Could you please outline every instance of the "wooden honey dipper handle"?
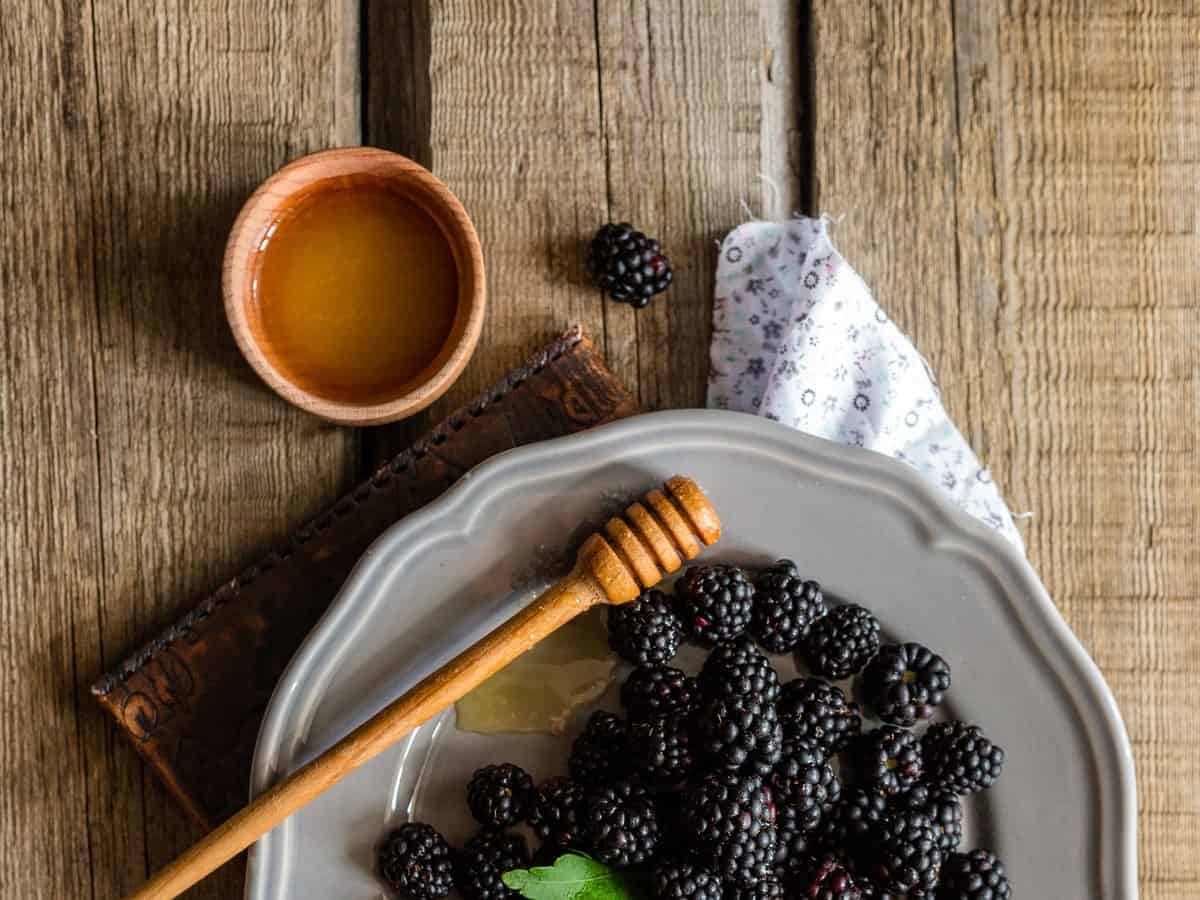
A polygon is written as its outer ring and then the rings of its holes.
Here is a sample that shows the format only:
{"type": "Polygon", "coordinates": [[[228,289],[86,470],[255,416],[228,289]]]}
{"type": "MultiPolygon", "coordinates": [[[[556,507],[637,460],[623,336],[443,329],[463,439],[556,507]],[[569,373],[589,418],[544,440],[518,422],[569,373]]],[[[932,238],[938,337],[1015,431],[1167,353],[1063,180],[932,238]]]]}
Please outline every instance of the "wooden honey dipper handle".
{"type": "Polygon", "coordinates": [[[602,534],[593,534],[582,544],[571,572],[539,598],[406,692],[317,758],[272,787],[160,871],[127,900],[164,900],[178,896],[351,772],[455,702],[568,621],[596,605],[628,603],[681,565],[681,557],[692,558],[720,537],[720,520],[699,487],[688,478],[677,476],[667,481],[663,490],[648,491],[643,502],[630,505],[622,518],[609,519],[602,534]]]}

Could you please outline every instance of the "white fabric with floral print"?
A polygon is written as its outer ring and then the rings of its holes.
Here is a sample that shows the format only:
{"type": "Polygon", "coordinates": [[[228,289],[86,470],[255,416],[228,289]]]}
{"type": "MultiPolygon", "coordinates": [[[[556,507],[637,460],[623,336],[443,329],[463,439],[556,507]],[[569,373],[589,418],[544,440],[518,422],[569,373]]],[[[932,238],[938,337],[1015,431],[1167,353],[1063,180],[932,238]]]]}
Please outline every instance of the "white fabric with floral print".
{"type": "Polygon", "coordinates": [[[892,323],[862,280],[831,244],[826,220],[799,218],[785,222],[752,221],[737,228],[722,241],[716,278],[708,405],[762,415],[816,436],[877,451],[907,463],[943,489],[963,510],[995,529],[1023,550],[1023,542],[995,483],[946,414],[932,370],[907,337],[892,323]]]}

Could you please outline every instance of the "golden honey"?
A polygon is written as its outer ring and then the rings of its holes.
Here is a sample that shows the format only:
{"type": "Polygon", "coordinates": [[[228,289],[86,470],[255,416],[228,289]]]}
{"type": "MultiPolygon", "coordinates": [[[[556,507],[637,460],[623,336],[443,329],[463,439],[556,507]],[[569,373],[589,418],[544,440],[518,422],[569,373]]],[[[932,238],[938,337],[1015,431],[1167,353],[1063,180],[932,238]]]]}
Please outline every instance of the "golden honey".
{"type": "Polygon", "coordinates": [[[255,257],[252,320],[268,358],[284,377],[310,393],[330,401],[370,404],[390,400],[412,388],[448,341],[458,306],[458,276],[452,249],[437,222],[420,206],[384,179],[365,175],[334,178],[314,184],[270,226],[255,257]]]}

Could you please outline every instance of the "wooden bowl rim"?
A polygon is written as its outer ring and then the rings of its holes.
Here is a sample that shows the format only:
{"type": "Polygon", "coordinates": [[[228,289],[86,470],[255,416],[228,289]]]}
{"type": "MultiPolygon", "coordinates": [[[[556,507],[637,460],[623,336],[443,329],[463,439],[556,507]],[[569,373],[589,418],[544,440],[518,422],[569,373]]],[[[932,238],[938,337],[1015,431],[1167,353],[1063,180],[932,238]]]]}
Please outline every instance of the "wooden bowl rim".
{"type": "Polygon", "coordinates": [[[315,152],[284,165],[264,181],[245,202],[233,224],[225,248],[222,272],[222,289],[225,312],[238,347],[249,364],[270,388],[293,405],[336,424],[363,426],[390,423],[420,412],[441,397],[461,374],[478,344],[486,307],[486,283],[481,244],[473,224],[460,201],[441,180],[415,161],[396,153],[370,147],[344,147],[315,152]],[[285,376],[270,360],[255,334],[248,311],[254,256],[265,229],[285,210],[290,200],[320,180],[357,174],[374,175],[419,188],[423,200],[431,200],[438,208],[438,220],[454,250],[459,267],[459,306],[451,332],[434,362],[414,378],[416,386],[389,400],[367,404],[336,401],[312,393],[285,376]]]}

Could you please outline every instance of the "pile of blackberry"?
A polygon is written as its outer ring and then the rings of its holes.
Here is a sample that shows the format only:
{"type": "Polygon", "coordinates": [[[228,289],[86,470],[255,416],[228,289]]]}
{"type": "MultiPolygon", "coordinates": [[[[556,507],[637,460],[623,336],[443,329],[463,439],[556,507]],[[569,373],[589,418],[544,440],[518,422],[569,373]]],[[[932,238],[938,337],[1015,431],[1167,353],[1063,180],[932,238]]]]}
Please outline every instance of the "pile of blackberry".
{"type": "Polygon", "coordinates": [[[572,742],[566,774],[538,783],[516,764],[502,763],[477,770],[466,789],[466,801],[481,830],[456,852],[428,825],[410,822],[388,836],[379,849],[379,873],[396,894],[414,900],[438,900],[456,886],[465,900],[516,900],[500,878],[507,869],[551,863],[566,850],[584,852],[610,867],[642,870],[655,900],[885,900],[896,896],[932,900],[1008,900],[1012,892],[1003,863],[987,849],[963,849],[963,797],[990,787],[1000,777],[1005,752],[975,724],[951,720],[929,724],[950,689],[950,667],[942,657],[916,642],[886,643],[875,615],[861,605],[829,603],[818,585],[788,559],[755,573],[734,565],[695,566],[679,578],[673,595],[656,589],[609,614],[609,644],[632,667],[619,692],[624,715],[595,710],[572,742]],[[708,649],[697,675],[688,674],[675,658],[685,640],[708,649]],[[769,654],[792,654],[801,676],[783,682],[769,654]],[[525,823],[542,843],[534,855],[514,826],[525,823]],[[866,715],[851,697],[865,701],[866,715]]]}

